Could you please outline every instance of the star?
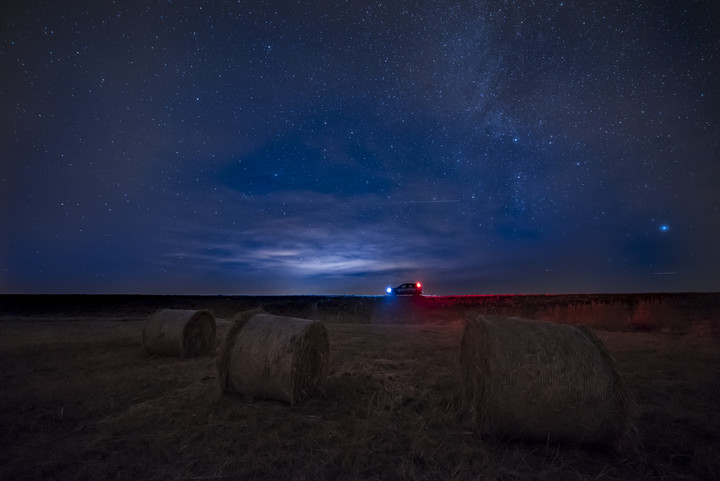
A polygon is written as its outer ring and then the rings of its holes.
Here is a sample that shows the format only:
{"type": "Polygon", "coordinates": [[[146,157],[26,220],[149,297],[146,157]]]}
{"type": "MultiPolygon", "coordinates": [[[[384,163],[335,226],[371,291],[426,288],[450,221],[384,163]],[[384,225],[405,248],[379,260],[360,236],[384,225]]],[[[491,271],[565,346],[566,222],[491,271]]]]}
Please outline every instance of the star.
{"type": "Polygon", "coordinates": [[[88,10],[77,2],[4,2],[0,8],[3,19],[0,92],[7,115],[0,138],[0,225],[13,226],[0,236],[0,288],[12,292],[130,292],[278,294],[372,294],[418,276],[438,294],[586,291],[645,291],[659,288],[641,276],[662,256],[669,271],[693,271],[693,278],[672,275],[662,290],[720,290],[719,179],[720,63],[709,59],[720,41],[714,2],[623,2],[612,0],[603,8],[586,2],[512,2],[414,2],[400,7],[389,1],[368,6],[353,2],[211,2],[200,9],[140,0],[122,7],[108,1],[88,10]],[[616,270],[607,270],[605,259],[630,259],[616,270]]]}

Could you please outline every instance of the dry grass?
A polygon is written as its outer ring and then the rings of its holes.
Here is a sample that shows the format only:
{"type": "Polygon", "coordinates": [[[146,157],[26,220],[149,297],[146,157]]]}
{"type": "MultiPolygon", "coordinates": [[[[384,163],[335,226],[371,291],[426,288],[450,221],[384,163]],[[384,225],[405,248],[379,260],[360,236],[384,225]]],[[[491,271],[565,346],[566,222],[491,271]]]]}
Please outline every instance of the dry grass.
{"type": "Polygon", "coordinates": [[[460,366],[463,404],[478,431],[489,436],[514,439],[554,440],[578,444],[600,444],[620,447],[624,444],[633,444],[631,439],[633,403],[624,387],[613,360],[597,337],[587,328],[533,320],[484,316],[466,319],[461,346],[460,366]]]}
{"type": "MultiPolygon", "coordinates": [[[[690,335],[595,331],[611,352],[642,410],[638,424],[642,443],[632,455],[565,446],[495,442],[478,438],[456,415],[457,370],[462,326],[327,324],[330,337],[330,369],[324,395],[294,406],[272,401],[250,401],[218,393],[214,356],[184,359],[147,354],[141,347],[142,320],[113,321],[97,318],[70,322],[0,321],[0,444],[0,479],[143,479],[147,480],[236,479],[334,479],[561,480],[641,479],[656,480],[717,479],[720,474],[720,420],[716,412],[720,400],[717,385],[720,350],[716,339],[690,335]]],[[[218,340],[223,338],[230,325],[218,322],[218,340]]]]}
{"type": "Polygon", "coordinates": [[[216,327],[214,316],[206,310],[162,309],[149,316],[143,330],[143,345],[149,353],[186,357],[193,357],[207,355],[212,351],[215,345],[216,327]]]}
{"type": "Polygon", "coordinates": [[[238,393],[257,398],[283,401],[293,404],[301,402],[321,389],[327,375],[329,350],[327,330],[322,322],[305,319],[275,316],[246,310],[238,315],[221,346],[217,358],[219,385],[224,392],[238,393]]]}

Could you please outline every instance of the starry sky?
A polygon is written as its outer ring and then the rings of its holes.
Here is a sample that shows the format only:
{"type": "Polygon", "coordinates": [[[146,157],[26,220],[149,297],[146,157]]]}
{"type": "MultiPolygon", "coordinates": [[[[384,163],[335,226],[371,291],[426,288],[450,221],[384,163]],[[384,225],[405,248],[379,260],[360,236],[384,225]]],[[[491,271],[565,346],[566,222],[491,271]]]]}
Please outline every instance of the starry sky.
{"type": "Polygon", "coordinates": [[[720,291],[720,5],[716,0],[680,1],[386,1],[197,1],[97,0],[63,1],[9,0],[0,5],[0,293],[278,294],[383,294],[386,286],[421,280],[427,294],[453,294],[720,291]]]}

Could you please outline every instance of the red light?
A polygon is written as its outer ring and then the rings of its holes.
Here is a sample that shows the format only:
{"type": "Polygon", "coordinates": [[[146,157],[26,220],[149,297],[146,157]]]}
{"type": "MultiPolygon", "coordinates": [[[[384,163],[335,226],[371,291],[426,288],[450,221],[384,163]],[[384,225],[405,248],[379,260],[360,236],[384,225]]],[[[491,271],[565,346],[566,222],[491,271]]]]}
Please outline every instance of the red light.
{"type": "Polygon", "coordinates": [[[419,282],[416,283],[417,288],[421,288],[421,283],[419,282]]]}

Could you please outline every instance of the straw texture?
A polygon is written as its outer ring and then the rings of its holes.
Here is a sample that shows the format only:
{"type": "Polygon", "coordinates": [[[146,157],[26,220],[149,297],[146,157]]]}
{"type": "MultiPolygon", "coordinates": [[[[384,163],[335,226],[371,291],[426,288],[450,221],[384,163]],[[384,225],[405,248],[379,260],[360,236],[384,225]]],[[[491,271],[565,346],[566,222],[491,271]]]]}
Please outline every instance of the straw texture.
{"type": "Polygon", "coordinates": [[[463,404],[471,422],[480,433],[507,438],[578,443],[611,444],[620,447],[633,430],[631,421],[634,405],[622,382],[614,362],[598,338],[587,328],[513,318],[494,318],[481,316],[466,321],[461,348],[461,376],[463,404]]]}
{"type": "Polygon", "coordinates": [[[156,312],[149,316],[143,330],[143,345],[146,350],[151,353],[182,357],[194,357],[210,354],[214,347],[216,335],[216,325],[214,316],[207,310],[165,309],[156,312]]]}
{"type": "Polygon", "coordinates": [[[225,392],[234,392],[253,397],[283,401],[292,404],[301,402],[321,389],[327,376],[329,352],[328,332],[321,322],[304,319],[276,316],[256,311],[238,314],[221,348],[217,362],[218,374],[221,390],[225,392]]]}

